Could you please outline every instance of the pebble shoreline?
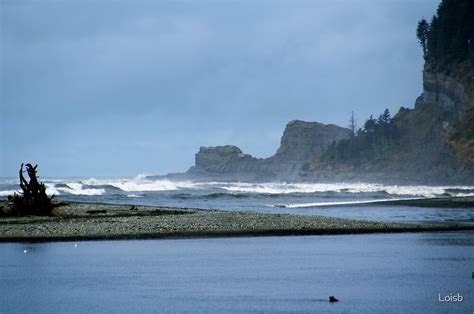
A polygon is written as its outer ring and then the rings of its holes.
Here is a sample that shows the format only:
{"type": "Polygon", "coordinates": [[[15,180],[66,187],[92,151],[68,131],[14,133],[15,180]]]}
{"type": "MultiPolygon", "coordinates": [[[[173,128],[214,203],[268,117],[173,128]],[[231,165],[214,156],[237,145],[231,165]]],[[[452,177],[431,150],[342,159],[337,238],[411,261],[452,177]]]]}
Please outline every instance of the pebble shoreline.
{"type": "Polygon", "coordinates": [[[130,205],[116,205],[89,203],[70,203],[56,208],[52,216],[4,217],[0,218],[0,242],[25,241],[57,241],[80,240],[165,238],[198,237],[255,236],[342,234],[385,232],[410,232],[433,231],[473,230],[472,226],[392,223],[333,218],[329,217],[280,214],[267,214],[248,212],[235,212],[215,210],[186,209],[139,206],[132,210],[130,205]]]}

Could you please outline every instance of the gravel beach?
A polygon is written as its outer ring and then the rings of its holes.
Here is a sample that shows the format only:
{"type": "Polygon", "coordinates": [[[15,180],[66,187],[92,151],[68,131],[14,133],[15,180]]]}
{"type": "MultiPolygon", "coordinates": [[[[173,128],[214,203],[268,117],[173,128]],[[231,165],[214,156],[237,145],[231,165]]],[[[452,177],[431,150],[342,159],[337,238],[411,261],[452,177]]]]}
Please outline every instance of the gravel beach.
{"type": "Polygon", "coordinates": [[[405,224],[343,219],[317,216],[306,216],[282,214],[266,214],[246,212],[233,212],[214,210],[167,208],[143,206],[117,205],[89,203],[69,203],[55,208],[53,215],[44,217],[37,216],[17,217],[0,217],[0,241],[41,241],[113,239],[204,237],[247,236],[340,234],[384,232],[408,232],[462,230],[472,230],[474,227],[454,225],[405,224]]]}

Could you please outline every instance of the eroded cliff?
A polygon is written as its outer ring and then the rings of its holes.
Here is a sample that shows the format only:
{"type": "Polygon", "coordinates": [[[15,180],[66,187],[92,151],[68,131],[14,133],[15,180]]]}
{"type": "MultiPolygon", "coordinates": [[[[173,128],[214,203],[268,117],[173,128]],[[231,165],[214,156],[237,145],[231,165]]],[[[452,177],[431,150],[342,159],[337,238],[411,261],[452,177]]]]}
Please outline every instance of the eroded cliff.
{"type": "Polygon", "coordinates": [[[355,138],[345,141],[341,141],[337,147],[332,148],[303,167],[300,177],[311,180],[362,180],[437,183],[474,182],[474,121],[473,106],[474,100],[473,69],[468,61],[442,70],[437,69],[429,64],[425,65],[423,76],[423,94],[416,100],[414,109],[401,108],[393,118],[390,125],[391,130],[390,137],[377,141],[370,141],[370,136],[362,133],[362,138],[355,138]],[[358,150],[340,157],[344,147],[358,147],[358,150]],[[365,145],[356,145],[363,140],[365,145]]]}
{"type": "Polygon", "coordinates": [[[195,158],[195,165],[188,170],[187,175],[193,178],[219,180],[261,181],[276,180],[293,180],[297,179],[302,165],[324,152],[330,144],[350,136],[350,130],[332,124],[328,125],[316,122],[308,122],[295,120],[288,123],[281,139],[281,144],[274,156],[264,159],[259,159],[243,153],[238,147],[232,145],[212,147],[201,147],[195,158]]]}

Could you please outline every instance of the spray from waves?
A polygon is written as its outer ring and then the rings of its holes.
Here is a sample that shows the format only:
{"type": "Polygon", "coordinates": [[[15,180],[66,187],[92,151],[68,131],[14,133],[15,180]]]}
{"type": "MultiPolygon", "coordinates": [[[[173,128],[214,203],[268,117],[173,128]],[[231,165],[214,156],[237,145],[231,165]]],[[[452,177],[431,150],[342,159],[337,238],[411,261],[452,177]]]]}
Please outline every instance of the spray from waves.
{"type": "Polygon", "coordinates": [[[105,189],[85,188],[84,189],[83,184],[79,183],[67,183],[67,187],[61,187],[55,188],[59,191],[75,195],[91,195],[89,196],[97,195],[101,195],[105,193],[105,189]]]}
{"type": "Polygon", "coordinates": [[[46,190],[47,195],[60,195],[64,194],[79,195],[85,195],[94,196],[101,195],[105,193],[105,189],[86,188],[80,183],[75,182],[63,183],[55,183],[45,182],[46,190]]]}
{"type": "Polygon", "coordinates": [[[460,197],[474,197],[474,192],[472,193],[456,193],[455,195],[451,195],[451,196],[460,197]]]}
{"type": "MultiPolygon", "coordinates": [[[[474,186],[436,186],[414,185],[389,185],[366,183],[283,183],[279,182],[259,183],[227,182],[205,182],[173,181],[165,179],[152,180],[147,179],[146,175],[142,174],[132,178],[108,179],[104,178],[98,179],[94,178],[84,179],[73,178],[69,179],[51,179],[45,180],[48,195],[59,195],[63,194],[96,196],[122,194],[129,197],[145,197],[142,192],[161,192],[165,194],[169,191],[169,198],[190,199],[251,198],[284,198],[288,196],[302,198],[308,197],[317,198],[333,198],[341,200],[346,199],[378,199],[408,197],[421,197],[426,198],[452,196],[474,196],[474,186]]],[[[17,187],[14,180],[0,180],[0,197],[9,195],[16,191],[17,187]]]]}
{"type": "MultiPolygon", "coordinates": [[[[195,184],[188,182],[173,182],[169,180],[147,180],[144,175],[140,175],[132,179],[97,179],[93,178],[87,179],[49,179],[44,181],[47,195],[64,195],[62,194],[96,196],[106,194],[113,194],[125,192],[131,192],[129,197],[141,197],[133,192],[145,192],[172,191],[185,188],[190,188],[199,189],[199,184],[195,184]]],[[[0,190],[0,197],[4,197],[11,195],[15,192],[21,192],[18,190],[14,190],[15,186],[5,180],[0,182],[3,186],[4,190],[0,190]]]]}
{"type": "Polygon", "coordinates": [[[193,188],[194,184],[190,182],[177,182],[164,179],[162,180],[152,180],[146,179],[146,175],[139,175],[132,179],[97,179],[93,178],[80,181],[82,183],[92,187],[111,186],[119,189],[126,192],[137,192],[170,191],[177,190],[183,188],[193,188]]]}
{"type": "Polygon", "coordinates": [[[5,197],[7,196],[15,194],[13,193],[17,193],[17,194],[21,192],[20,190],[3,190],[5,191],[0,191],[0,197],[5,197]]]}
{"type": "Polygon", "coordinates": [[[338,193],[352,193],[356,194],[365,193],[384,193],[396,196],[410,196],[430,198],[440,196],[458,196],[459,194],[470,195],[474,193],[474,187],[470,186],[441,186],[409,185],[405,186],[399,185],[391,185],[360,183],[346,183],[324,184],[316,183],[312,184],[308,183],[261,183],[257,184],[247,183],[230,183],[226,186],[222,186],[223,189],[234,192],[256,193],[279,194],[304,193],[335,192],[338,193]],[[463,194],[461,191],[468,192],[463,194]]]}

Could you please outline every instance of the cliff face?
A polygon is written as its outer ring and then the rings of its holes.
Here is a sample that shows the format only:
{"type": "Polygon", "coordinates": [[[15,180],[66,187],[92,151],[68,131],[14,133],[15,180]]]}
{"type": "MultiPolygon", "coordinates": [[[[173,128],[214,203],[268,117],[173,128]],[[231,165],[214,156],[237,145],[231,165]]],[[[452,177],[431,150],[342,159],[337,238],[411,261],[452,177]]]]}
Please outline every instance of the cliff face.
{"type": "Polygon", "coordinates": [[[448,132],[457,126],[464,118],[468,109],[470,100],[472,103],[472,87],[468,84],[466,74],[455,71],[449,74],[445,73],[440,73],[426,65],[423,74],[423,93],[417,99],[415,103],[415,109],[402,109],[395,117],[395,121],[401,130],[405,132],[405,136],[409,136],[412,144],[436,146],[440,149],[447,149],[450,147],[446,147],[448,132]]]}
{"type": "Polygon", "coordinates": [[[438,118],[434,123],[434,130],[431,141],[431,144],[442,146],[450,151],[449,152],[458,163],[462,170],[473,167],[474,159],[474,70],[469,62],[465,62],[451,67],[447,70],[440,73],[426,64],[423,76],[423,93],[417,100],[415,106],[415,110],[422,112],[428,116],[434,116],[438,118]]]}
{"type": "Polygon", "coordinates": [[[275,155],[269,158],[265,162],[265,169],[277,174],[281,178],[285,178],[294,179],[298,177],[301,167],[315,157],[320,155],[334,142],[349,138],[351,134],[351,130],[331,124],[327,125],[316,122],[307,122],[295,120],[288,122],[281,140],[281,144],[275,155]]]}
{"type": "Polygon", "coordinates": [[[281,139],[281,144],[276,153],[271,159],[276,161],[280,160],[285,161],[306,161],[322,153],[333,142],[348,138],[351,133],[349,129],[344,128],[331,124],[327,125],[316,122],[308,122],[296,120],[288,122],[281,139]]]}
{"type": "Polygon", "coordinates": [[[234,146],[201,147],[195,158],[195,165],[188,170],[187,174],[193,178],[220,180],[260,181],[277,180],[293,180],[297,178],[302,165],[319,155],[332,143],[350,137],[350,130],[333,125],[327,125],[315,122],[291,121],[287,125],[281,140],[281,144],[275,155],[266,159],[258,159],[243,153],[238,147],[234,146]]]}
{"type": "Polygon", "coordinates": [[[438,107],[449,114],[446,118],[453,120],[461,120],[465,113],[467,103],[469,98],[467,93],[465,84],[454,77],[441,73],[433,72],[426,68],[423,74],[423,93],[417,101],[415,105],[415,109],[429,109],[434,107],[438,107]]]}
{"type": "Polygon", "coordinates": [[[439,72],[426,64],[423,74],[423,94],[416,100],[415,109],[401,110],[395,117],[395,122],[402,133],[402,143],[406,150],[401,150],[395,157],[408,163],[402,168],[408,177],[419,178],[429,182],[435,181],[442,182],[459,182],[468,181],[472,174],[472,164],[465,159],[459,158],[456,147],[449,139],[450,135],[460,124],[465,118],[473,98],[473,87],[468,78],[473,76],[472,68],[455,67],[448,71],[439,72]]]}
{"type": "Polygon", "coordinates": [[[401,108],[392,120],[396,138],[388,143],[378,142],[369,147],[357,145],[357,138],[347,142],[341,141],[341,145],[357,147],[362,150],[367,149],[363,154],[351,154],[345,158],[335,158],[328,158],[329,151],[321,156],[314,159],[303,167],[301,174],[302,178],[313,180],[326,180],[330,179],[341,180],[350,179],[384,181],[440,183],[474,182],[474,104],[473,68],[467,63],[452,66],[449,70],[438,71],[426,64],[423,75],[423,94],[417,98],[414,109],[401,108]]]}
{"type": "Polygon", "coordinates": [[[474,70],[471,63],[468,61],[458,65],[452,71],[452,77],[444,78],[436,77],[435,83],[443,83],[449,88],[440,89],[440,94],[448,96],[453,101],[452,110],[454,119],[451,124],[447,128],[447,134],[444,139],[445,143],[449,144],[453,149],[457,159],[464,163],[469,167],[474,167],[474,76],[474,70]]]}

